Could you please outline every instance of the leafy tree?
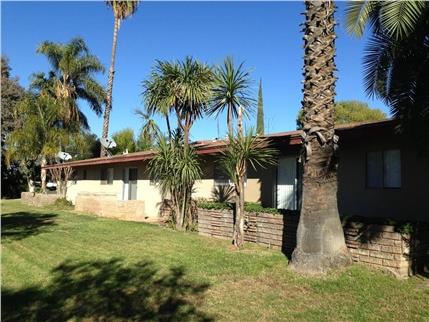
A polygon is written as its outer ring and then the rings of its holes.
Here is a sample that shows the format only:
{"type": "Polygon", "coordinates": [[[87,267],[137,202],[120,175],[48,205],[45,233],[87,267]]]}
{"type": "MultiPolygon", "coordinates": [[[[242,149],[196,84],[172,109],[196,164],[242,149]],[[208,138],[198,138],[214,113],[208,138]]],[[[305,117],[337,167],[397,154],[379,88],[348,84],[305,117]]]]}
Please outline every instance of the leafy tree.
{"type": "Polygon", "coordinates": [[[33,74],[32,88],[37,90],[41,95],[49,95],[54,97],[60,102],[64,109],[63,118],[65,126],[74,127],[78,124],[85,128],[89,128],[86,117],[81,111],[78,105],[78,99],[82,99],[88,103],[90,107],[97,115],[101,115],[104,102],[106,97],[104,89],[94,78],[94,74],[98,72],[104,72],[104,67],[95,56],[91,55],[87,46],[83,39],[79,38],[74,38],[68,43],[64,44],[45,41],[38,47],[37,52],[46,56],[52,68],[48,75],[41,73],[33,74]]]}
{"type": "Polygon", "coordinates": [[[7,167],[5,160],[6,148],[5,141],[9,133],[10,133],[16,128],[16,106],[23,97],[25,93],[24,89],[19,84],[17,78],[11,78],[11,69],[7,57],[2,56],[1,59],[1,147],[2,151],[1,160],[1,175],[2,197],[13,198],[19,197],[21,191],[25,190],[25,178],[21,172],[19,167],[19,163],[13,162],[7,167]]]}
{"type": "MultiPolygon", "coordinates": [[[[63,112],[62,107],[56,100],[48,96],[35,96],[29,95],[20,101],[17,107],[17,115],[19,115],[18,125],[15,129],[7,138],[6,143],[8,147],[6,155],[6,160],[9,165],[14,161],[19,162],[21,168],[26,175],[30,188],[30,181],[34,175],[35,164],[39,162],[42,167],[47,164],[48,160],[54,158],[67,138],[67,132],[59,126],[59,120],[63,112]]],[[[46,170],[42,168],[41,176],[42,186],[42,192],[46,191],[46,170]]]]}
{"type": "Polygon", "coordinates": [[[225,151],[223,152],[219,162],[226,173],[234,184],[235,200],[235,220],[233,242],[236,247],[240,247],[244,241],[244,212],[245,190],[244,184],[247,171],[247,165],[251,166],[255,169],[258,167],[262,167],[275,164],[277,151],[269,146],[268,141],[257,136],[251,128],[245,135],[237,134],[236,138],[229,134],[229,143],[225,151]]]}
{"type": "MultiPolygon", "coordinates": [[[[362,102],[358,101],[340,101],[335,104],[335,124],[345,124],[358,122],[362,122],[377,121],[386,119],[387,115],[379,109],[373,109],[369,107],[367,103],[362,102]]],[[[297,122],[297,128],[300,129],[303,127],[304,114],[304,110],[302,109],[298,112],[297,122]]]]}
{"type": "Polygon", "coordinates": [[[10,73],[11,69],[9,65],[9,61],[7,57],[2,56],[1,59],[1,135],[2,149],[3,147],[4,141],[8,133],[9,133],[13,130],[15,126],[16,112],[16,106],[18,102],[22,99],[25,93],[24,89],[19,85],[17,78],[11,78],[10,73]]]}
{"type": "Polygon", "coordinates": [[[260,80],[259,86],[258,97],[258,101],[257,120],[257,134],[260,135],[264,135],[264,118],[263,103],[262,84],[262,80],[260,80]]]}
{"type": "Polygon", "coordinates": [[[429,34],[429,3],[424,1],[354,1],[349,3],[346,12],[346,23],[347,29],[351,34],[361,37],[366,27],[369,26],[371,34],[365,50],[363,63],[366,91],[369,96],[376,96],[385,101],[390,108],[392,114],[399,124],[398,131],[411,133],[422,147],[429,147],[429,46],[428,42],[429,34]]]}
{"type": "Polygon", "coordinates": [[[223,65],[216,68],[215,71],[215,78],[212,99],[208,110],[208,114],[211,115],[215,114],[217,116],[227,108],[227,118],[228,130],[230,135],[234,133],[233,126],[233,119],[234,117],[238,119],[238,124],[239,132],[242,133],[242,115],[247,116],[254,103],[249,87],[251,83],[250,75],[250,71],[244,69],[243,63],[236,67],[231,57],[227,57],[224,61],[223,65]]]}
{"type": "MultiPolygon", "coordinates": [[[[112,45],[111,62],[109,70],[109,76],[107,89],[106,106],[104,113],[103,126],[102,138],[107,138],[108,136],[110,114],[112,107],[112,102],[113,84],[115,69],[115,61],[117,42],[117,37],[120,26],[121,21],[125,19],[135,13],[138,7],[139,1],[133,0],[135,1],[106,1],[107,5],[112,8],[114,16],[113,41],[112,45]]],[[[101,152],[100,156],[105,156],[107,151],[103,148],[101,152]]]]}
{"type": "Polygon", "coordinates": [[[307,273],[322,273],[331,268],[345,265],[351,262],[351,257],[346,246],[337,206],[337,179],[335,149],[337,140],[334,131],[335,120],[334,116],[335,74],[335,63],[334,59],[335,51],[334,11],[335,7],[333,1],[306,1],[304,32],[304,92],[303,103],[304,115],[303,124],[304,138],[301,159],[303,163],[303,190],[302,205],[297,234],[297,245],[292,255],[291,266],[296,271],[307,273]]]}
{"type": "Polygon", "coordinates": [[[134,132],[132,128],[127,128],[117,132],[112,135],[113,140],[115,141],[117,145],[116,148],[112,149],[113,154],[119,154],[127,150],[127,151],[131,153],[136,151],[136,144],[134,132]]]}
{"type": "Polygon", "coordinates": [[[155,156],[149,163],[149,173],[151,178],[156,181],[164,198],[168,195],[171,199],[172,207],[174,212],[173,217],[177,229],[181,230],[192,223],[190,202],[192,189],[195,181],[200,179],[202,173],[197,156],[192,146],[187,149],[183,149],[184,139],[180,129],[172,133],[172,139],[169,143],[164,137],[159,136],[155,156]]]}

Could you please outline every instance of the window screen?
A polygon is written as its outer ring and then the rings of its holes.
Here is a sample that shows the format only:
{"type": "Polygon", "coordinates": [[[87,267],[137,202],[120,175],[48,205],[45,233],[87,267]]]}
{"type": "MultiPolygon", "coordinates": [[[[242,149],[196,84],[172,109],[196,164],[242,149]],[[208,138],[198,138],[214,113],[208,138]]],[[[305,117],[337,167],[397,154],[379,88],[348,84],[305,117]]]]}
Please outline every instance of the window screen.
{"type": "Polygon", "coordinates": [[[113,184],[113,168],[102,168],[100,174],[100,178],[101,184],[113,184]]]}
{"type": "Polygon", "coordinates": [[[225,186],[232,185],[231,181],[230,181],[229,177],[221,167],[217,166],[215,166],[214,171],[214,184],[217,186],[225,186]]]}
{"type": "Polygon", "coordinates": [[[371,152],[367,154],[367,186],[371,188],[382,188],[383,186],[383,159],[382,152],[371,152]]]}

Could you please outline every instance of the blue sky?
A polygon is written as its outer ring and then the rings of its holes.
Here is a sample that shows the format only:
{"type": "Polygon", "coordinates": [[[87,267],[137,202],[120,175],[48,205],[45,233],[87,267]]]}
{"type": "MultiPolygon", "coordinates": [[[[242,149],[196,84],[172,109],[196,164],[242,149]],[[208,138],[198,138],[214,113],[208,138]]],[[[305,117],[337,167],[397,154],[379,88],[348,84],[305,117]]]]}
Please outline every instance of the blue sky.
{"type": "MultiPolygon", "coordinates": [[[[225,56],[232,55],[237,62],[244,61],[247,67],[251,68],[254,81],[254,92],[256,98],[258,81],[262,78],[263,86],[266,132],[276,132],[294,129],[296,116],[302,101],[302,84],[303,44],[300,24],[303,20],[304,3],[300,2],[143,2],[134,16],[123,22],[119,33],[113,99],[113,110],[111,115],[110,134],[128,126],[138,131],[143,122],[133,114],[134,109],[142,106],[141,83],[148,75],[156,59],[176,60],[189,55],[211,64],[221,63],[225,56]]],[[[27,87],[31,73],[50,70],[47,60],[34,51],[42,41],[65,42],[76,36],[84,37],[91,51],[108,68],[111,50],[113,21],[112,13],[103,2],[2,2],[2,41],[2,53],[9,57],[13,75],[19,76],[21,85],[27,87]]],[[[337,100],[356,99],[368,102],[370,106],[379,108],[387,113],[388,109],[382,102],[368,99],[364,93],[361,62],[365,39],[355,39],[346,34],[343,26],[345,2],[339,2],[336,18],[339,23],[336,29],[338,35],[336,60],[338,71],[337,100]]],[[[216,119],[207,117],[196,122],[192,130],[192,140],[218,137],[216,119]]],[[[96,135],[101,135],[102,119],[98,117],[81,102],[82,109],[88,117],[91,129],[96,135]]],[[[224,114],[219,120],[221,137],[226,131],[226,120],[224,114]]],[[[104,86],[107,82],[107,74],[96,76],[104,86]]],[[[246,124],[254,125],[256,117],[251,117],[246,124]]],[[[163,119],[156,118],[161,128],[165,128],[163,119]]]]}

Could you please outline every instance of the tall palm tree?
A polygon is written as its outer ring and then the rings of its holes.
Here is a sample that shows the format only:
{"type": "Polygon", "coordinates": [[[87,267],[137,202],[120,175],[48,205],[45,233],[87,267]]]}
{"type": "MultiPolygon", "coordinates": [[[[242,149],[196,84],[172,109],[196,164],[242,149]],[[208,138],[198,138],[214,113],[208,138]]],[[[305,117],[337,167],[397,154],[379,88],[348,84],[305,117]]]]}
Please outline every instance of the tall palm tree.
{"type": "MultiPolygon", "coordinates": [[[[112,8],[114,16],[113,41],[112,45],[111,62],[109,70],[109,74],[107,91],[106,104],[103,121],[103,128],[102,137],[105,138],[108,136],[110,114],[112,107],[112,98],[113,86],[115,61],[117,42],[117,37],[120,26],[121,21],[132,15],[132,14],[136,12],[139,2],[140,1],[106,1],[107,5],[112,8]]],[[[104,147],[102,147],[101,156],[106,156],[106,151],[104,147]]]]}
{"type": "Polygon", "coordinates": [[[398,131],[412,134],[421,147],[427,149],[429,140],[429,10],[429,3],[424,1],[387,1],[383,2],[365,1],[350,2],[346,10],[346,24],[348,32],[360,38],[366,27],[370,25],[371,35],[366,46],[363,63],[366,91],[369,96],[376,96],[383,100],[390,107],[392,115],[399,121],[398,131]]]}
{"type": "Polygon", "coordinates": [[[213,92],[213,96],[207,113],[210,115],[216,114],[217,116],[226,109],[227,111],[227,122],[229,135],[233,135],[233,117],[238,118],[239,133],[242,133],[242,117],[247,116],[254,103],[254,100],[248,86],[251,86],[250,71],[248,70],[244,70],[244,62],[240,63],[238,67],[234,66],[234,62],[231,57],[227,57],[224,61],[223,65],[216,68],[213,92]]]}
{"type": "Polygon", "coordinates": [[[37,52],[46,56],[52,68],[47,77],[44,73],[34,74],[32,83],[33,87],[40,90],[41,94],[54,95],[55,98],[60,101],[64,108],[64,121],[67,126],[71,126],[75,124],[79,124],[85,128],[89,128],[86,117],[81,111],[77,103],[78,99],[82,99],[88,102],[90,107],[97,115],[101,115],[102,111],[102,106],[105,99],[105,92],[103,88],[94,78],[94,73],[100,72],[104,72],[104,68],[97,58],[89,53],[89,49],[82,38],[74,38],[68,43],[62,44],[45,41],[38,47],[37,52]]]}
{"type": "Polygon", "coordinates": [[[331,268],[351,263],[351,258],[346,246],[337,206],[337,184],[336,159],[335,152],[337,139],[334,132],[335,66],[334,58],[335,54],[334,7],[333,1],[306,1],[306,18],[304,30],[305,51],[304,60],[304,96],[303,100],[304,120],[303,130],[304,134],[303,151],[301,158],[303,165],[303,189],[302,206],[297,234],[297,245],[292,256],[291,267],[297,271],[309,273],[322,273],[331,268]]]}
{"type": "Polygon", "coordinates": [[[244,220],[245,180],[248,164],[256,170],[259,167],[263,167],[267,165],[274,165],[276,161],[277,150],[269,147],[269,142],[265,139],[259,138],[251,128],[245,135],[238,135],[235,137],[229,134],[229,142],[228,146],[221,156],[219,161],[221,166],[234,184],[235,210],[235,221],[233,239],[233,243],[236,247],[240,247],[244,241],[244,220]]]}

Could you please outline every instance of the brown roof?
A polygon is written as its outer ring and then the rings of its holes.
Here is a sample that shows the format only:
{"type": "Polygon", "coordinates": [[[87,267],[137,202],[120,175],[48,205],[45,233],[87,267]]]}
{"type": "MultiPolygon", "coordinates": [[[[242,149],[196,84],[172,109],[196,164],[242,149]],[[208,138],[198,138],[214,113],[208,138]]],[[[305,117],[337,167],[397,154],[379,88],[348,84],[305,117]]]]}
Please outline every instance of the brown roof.
{"type": "MultiPolygon", "coordinates": [[[[45,166],[46,169],[55,168],[65,166],[79,167],[83,166],[105,164],[112,164],[137,161],[141,161],[151,159],[156,151],[150,150],[148,151],[144,151],[112,156],[110,157],[103,157],[81,160],[67,162],[60,164],[54,164],[45,166]]],[[[394,122],[391,120],[386,120],[382,121],[353,123],[336,126],[336,130],[340,132],[358,131],[359,132],[374,128],[393,128],[394,122]]],[[[227,144],[227,140],[212,139],[214,140],[203,140],[194,142],[193,145],[199,155],[212,154],[221,152],[227,144]]],[[[279,141],[285,143],[290,146],[298,145],[301,144],[301,130],[295,130],[293,131],[281,132],[264,135],[264,137],[278,142],[279,141]]]]}

